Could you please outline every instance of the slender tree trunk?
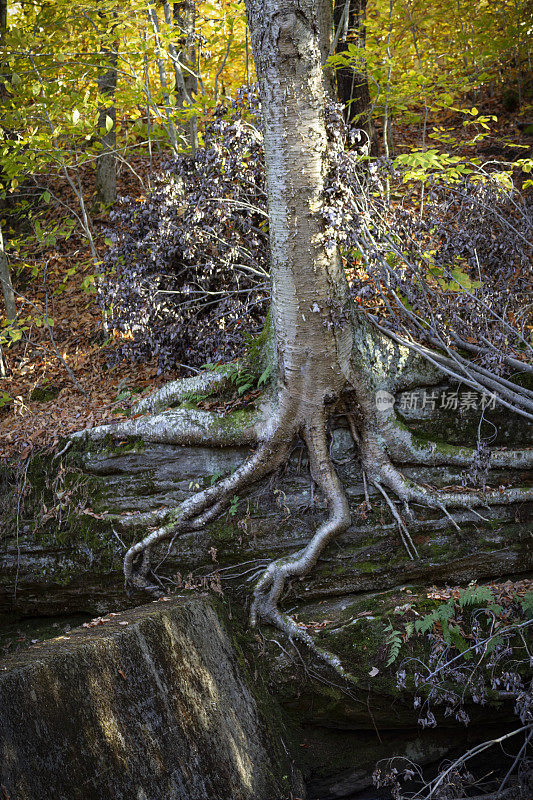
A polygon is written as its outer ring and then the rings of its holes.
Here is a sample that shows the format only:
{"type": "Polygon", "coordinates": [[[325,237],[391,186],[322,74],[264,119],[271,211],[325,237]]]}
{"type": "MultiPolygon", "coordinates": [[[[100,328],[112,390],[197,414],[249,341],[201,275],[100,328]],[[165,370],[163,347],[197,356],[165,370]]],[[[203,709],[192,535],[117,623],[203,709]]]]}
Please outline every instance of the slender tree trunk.
{"type": "MultiPolygon", "coordinates": [[[[2,231],[0,226],[0,282],[2,286],[6,312],[6,316],[8,320],[14,320],[16,316],[16,310],[15,297],[12,285],[10,271],[5,252],[2,231]]],[[[0,378],[6,377],[6,369],[4,353],[0,344],[0,378]]]]}
{"type": "MultiPolygon", "coordinates": [[[[196,11],[194,0],[181,0],[173,4],[173,17],[178,36],[177,57],[174,68],[176,81],[176,105],[181,108],[193,102],[198,89],[198,83],[196,75],[197,60],[196,47],[194,42],[196,11]]],[[[182,134],[186,139],[194,156],[197,148],[197,119],[195,115],[182,124],[182,134]]]]}
{"type": "MultiPolygon", "coordinates": [[[[329,56],[333,54],[334,35],[333,5],[332,0],[320,0],[317,11],[319,30],[319,38],[322,66],[324,67],[329,56]]],[[[324,82],[326,94],[335,100],[337,96],[335,85],[335,70],[332,68],[324,68],[324,82]]]]}
{"type": "Polygon", "coordinates": [[[0,226],[0,281],[2,285],[2,289],[5,303],[6,315],[8,320],[14,320],[16,316],[16,306],[15,297],[12,285],[10,271],[4,247],[3,234],[0,226]]]}
{"type": "MultiPolygon", "coordinates": [[[[117,200],[116,154],[116,108],[114,102],[117,84],[117,45],[108,46],[107,44],[102,47],[101,67],[98,79],[98,89],[101,95],[106,99],[106,104],[100,108],[98,120],[98,128],[101,147],[96,164],[96,202],[107,208],[117,200]]],[[[107,23],[106,16],[102,15],[103,21],[107,23]]]]}
{"type": "Polygon", "coordinates": [[[336,396],[345,380],[343,366],[349,357],[351,346],[350,325],[339,325],[334,318],[341,310],[347,299],[347,285],[337,251],[326,248],[322,215],[327,144],[324,115],[325,93],[320,45],[317,5],[313,0],[269,0],[247,0],[247,10],[262,103],[270,224],[272,299],[272,316],[274,323],[282,402],[290,403],[293,414],[306,417],[313,406],[321,416],[325,398],[336,396]]]}
{"type": "Polygon", "coordinates": [[[165,115],[167,120],[166,129],[174,156],[178,156],[178,136],[174,122],[171,115],[171,104],[166,73],[166,70],[161,43],[159,20],[157,10],[157,5],[155,0],[149,0],[148,9],[148,15],[153,29],[159,75],[165,109],[165,115]]]}
{"type": "MultiPolygon", "coordinates": [[[[0,46],[3,47],[5,46],[5,36],[7,29],[7,20],[8,0],[0,0],[0,46]]],[[[3,91],[5,68],[4,62],[0,64],[1,74],[0,78],[1,90],[3,91]]]]}
{"type": "Polygon", "coordinates": [[[366,28],[365,24],[367,0],[335,0],[334,13],[336,48],[336,53],[345,52],[349,44],[355,44],[360,52],[360,63],[353,67],[341,67],[337,69],[337,93],[340,101],[344,104],[346,121],[364,130],[368,138],[372,153],[377,154],[378,145],[371,121],[371,103],[365,57],[366,28]]]}
{"type": "MultiPolygon", "coordinates": [[[[16,305],[9,267],[4,247],[3,234],[0,225],[0,281],[4,298],[7,320],[13,320],[16,316],[16,305]]],[[[0,0],[0,46],[4,46],[7,27],[7,9],[8,5],[7,0],[0,0]]],[[[0,65],[1,72],[0,79],[0,93],[3,92],[4,80],[4,63],[0,65]]],[[[4,375],[3,357],[0,348],[0,376],[4,375]]]]}

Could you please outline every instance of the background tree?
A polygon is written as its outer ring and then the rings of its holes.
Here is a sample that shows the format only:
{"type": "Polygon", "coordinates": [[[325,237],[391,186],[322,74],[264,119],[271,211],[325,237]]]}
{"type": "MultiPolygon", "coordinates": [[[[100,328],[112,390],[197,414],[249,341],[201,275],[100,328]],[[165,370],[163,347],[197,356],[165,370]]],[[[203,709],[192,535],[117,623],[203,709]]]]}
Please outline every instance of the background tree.
{"type": "Polygon", "coordinates": [[[344,104],[346,121],[365,131],[372,154],[377,155],[378,143],[371,121],[371,103],[366,62],[365,44],[366,36],[366,14],[367,0],[335,0],[334,7],[335,35],[335,54],[345,53],[351,45],[351,66],[343,62],[336,70],[337,91],[339,99],[344,104]]]}
{"type": "MultiPolygon", "coordinates": [[[[197,71],[198,67],[197,50],[195,43],[195,31],[196,9],[194,0],[182,0],[173,3],[173,19],[175,24],[178,41],[177,53],[174,64],[176,93],[176,101],[178,108],[183,109],[187,106],[192,104],[198,89],[197,71]]],[[[196,153],[197,143],[197,114],[191,114],[190,118],[182,123],[184,134],[192,153],[196,153]]]]}
{"type": "Polygon", "coordinates": [[[96,201],[105,208],[116,202],[117,191],[116,180],[116,110],[114,99],[117,86],[117,49],[118,43],[113,34],[113,18],[117,17],[113,9],[101,10],[99,15],[103,28],[103,37],[106,42],[102,48],[102,52],[100,72],[98,79],[98,91],[105,103],[99,110],[98,121],[99,138],[101,149],[97,156],[96,165],[96,201]]]}
{"type": "MultiPolygon", "coordinates": [[[[4,298],[7,320],[13,320],[16,315],[16,308],[15,297],[11,280],[11,276],[4,246],[4,241],[0,225],[0,278],[4,298]]],[[[8,4],[7,0],[3,0],[0,4],[0,47],[4,49],[7,29],[7,12],[8,4]]],[[[4,77],[8,68],[3,57],[0,67],[1,71],[0,86],[0,96],[4,95],[5,90],[4,77]]],[[[3,370],[3,358],[0,349],[0,370],[3,370]]]]}

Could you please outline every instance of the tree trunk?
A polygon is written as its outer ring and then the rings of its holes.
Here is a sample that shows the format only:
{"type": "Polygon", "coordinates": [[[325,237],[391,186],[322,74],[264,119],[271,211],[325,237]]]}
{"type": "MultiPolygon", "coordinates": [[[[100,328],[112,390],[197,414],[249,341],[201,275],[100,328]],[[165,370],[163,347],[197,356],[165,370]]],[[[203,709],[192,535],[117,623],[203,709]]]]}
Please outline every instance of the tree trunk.
{"type": "MultiPolygon", "coordinates": [[[[116,161],[116,109],[114,103],[114,99],[117,83],[117,44],[110,46],[106,45],[101,49],[101,66],[98,81],[98,91],[109,103],[100,108],[98,123],[99,138],[101,146],[96,163],[96,201],[105,208],[116,202],[117,194],[116,161]]],[[[107,33],[107,21],[104,14],[103,19],[106,24],[106,35],[107,33]]]]}
{"type": "MultiPolygon", "coordinates": [[[[5,303],[6,315],[8,320],[13,320],[16,316],[16,306],[9,267],[5,253],[2,230],[0,226],[0,280],[5,303]]],[[[0,46],[4,46],[7,27],[7,0],[0,0],[0,46]]],[[[0,77],[0,94],[3,90],[4,64],[2,63],[0,67],[2,73],[0,77]]],[[[0,352],[0,371],[3,367],[2,357],[0,352]]]]}
{"type": "Polygon", "coordinates": [[[161,43],[160,31],[157,4],[154,0],[150,0],[148,7],[148,16],[152,24],[156,53],[156,57],[162,93],[162,97],[165,108],[165,114],[167,122],[166,129],[169,139],[174,157],[178,155],[179,151],[178,146],[178,136],[171,112],[171,104],[166,74],[166,70],[161,43]]]}
{"type": "MultiPolygon", "coordinates": [[[[4,298],[7,319],[12,321],[16,316],[16,306],[9,267],[5,253],[2,231],[0,226],[0,281],[4,298]]],[[[0,0],[0,46],[5,46],[5,35],[7,28],[7,0],[0,0]]],[[[6,377],[6,373],[5,358],[0,344],[0,378],[6,377]]],[[[5,93],[4,85],[5,69],[3,62],[0,66],[1,73],[0,76],[0,97],[5,93]]]]}
{"type": "MultiPolygon", "coordinates": [[[[196,11],[194,0],[182,0],[173,4],[173,17],[178,36],[178,42],[176,58],[174,64],[176,91],[176,104],[178,108],[182,108],[194,101],[195,96],[198,89],[198,82],[196,77],[197,65],[196,61],[197,57],[196,47],[194,43],[196,11]]],[[[181,126],[181,132],[187,141],[193,155],[195,154],[197,146],[197,119],[194,114],[188,121],[184,121],[181,126]]]]}
{"type": "Polygon", "coordinates": [[[345,52],[349,44],[355,44],[360,52],[360,63],[353,67],[339,67],[336,72],[337,82],[337,93],[340,101],[344,104],[346,121],[364,130],[368,138],[372,154],[377,155],[378,143],[371,122],[371,106],[367,71],[365,64],[365,50],[366,30],[365,21],[367,0],[335,0],[334,15],[336,42],[336,53],[345,52]]]}
{"type": "Polygon", "coordinates": [[[350,326],[334,326],[334,315],[346,304],[347,284],[336,249],[326,248],[322,213],[327,145],[324,112],[325,95],[316,4],[310,0],[295,2],[249,0],[247,8],[263,112],[270,232],[272,295],[272,316],[275,332],[280,385],[287,400],[297,405],[302,413],[314,405],[322,409],[326,396],[336,396],[344,380],[343,365],[350,352],[350,326]]]}
{"type": "MultiPolygon", "coordinates": [[[[318,16],[319,36],[322,66],[324,67],[329,56],[333,54],[334,36],[333,4],[331,0],[320,0],[317,11],[318,16]]],[[[324,68],[324,80],[326,95],[328,95],[335,101],[337,97],[335,83],[335,70],[332,68],[324,68]]]]}
{"type": "Polygon", "coordinates": [[[16,316],[16,308],[15,295],[13,289],[9,267],[5,251],[2,230],[0,226],[0,281],[2,285],[2,289],[4,298],[7,320],[14,320],[16,316]]]}

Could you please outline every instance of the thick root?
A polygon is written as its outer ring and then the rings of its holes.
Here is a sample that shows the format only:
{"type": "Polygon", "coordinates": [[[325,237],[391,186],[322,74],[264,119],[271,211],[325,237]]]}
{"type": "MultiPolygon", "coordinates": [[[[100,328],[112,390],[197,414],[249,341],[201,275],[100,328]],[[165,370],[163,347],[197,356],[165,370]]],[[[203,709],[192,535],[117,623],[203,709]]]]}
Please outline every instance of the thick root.
{"type": "Polygon", "coordinates": [[[146,442],[174,445],[222,447],[254,445],[259,441],[265,418],[260,410],[240,410],[236,419],[231,413],[224,417],[214,412],[194,409],[172,409],[159,414],[130,419],[120,423],[112,423],[78,432],[71,438],[93,441],[100,441],[110,434],[115,438],[130,437],[140,437],[146,442]]]}
{"type": "Polygon", "coordinates": [[[228,383],[228,377],[226,372],[218,371],[200,373],[192,377],[182,379],[166,384],[151,395],[141,400],[132,407],[132,414],[156,413],[193,397],[206,397],[222,391],[228,383]]]}
{"type": "Polygon", "coordinates": [[[153,585],[147,582],[145,563],[136,568],[136,560],[165,540],[174,538],[186,532],[201,529],[209,522],[218,517],[229,504],[232,496],[276,469],[287,459],[289,450],[289,443],[280,438],[274,438],[261,444],[257,451],[234,472],[213,486],[197,493],[188,499],[178,508],[166,513],[166,522],[128,549],[124,559],[124,572],[126,584],[130,584],[139,588],[152,589],[153,585]]]}
{"type": "Polygon", "coordinates": [[[350,679],[336,656],[317,647],[307,632],[303,629],[289,616],[280,612],[278,605],[288,579],[295,577],[301,578],[309,572],[316,563],[322,551],[333,538],[347,529],[350,523],[350,509],[343,487],[331,463],[325,429],[325,418],[323,416],[304,427],[303,434],[308,449],[311,472],[313,479],[322,490],[328,502],[328,517],[319,527],[308,545],[295,555],[272,562],[256,584],[251,613],[251,622],[254,626],[259,619],[269,622],[284,632],[292,639],[297,639],[305,644],[340,675],[345,678],[350,679]]]}
{"type": "Polygon", "coordinates": [[[378,487],[388,487],[403,503],[416,502],[432,508],[438,508],[445,511],[449,508],[471,509],[482,506],[495,505],[506,505],[522,501],[533,500],[533,487],[509,487],[479,491],[449,491],[427,488],[406,478],[393,464],[373,433],[366,430],[360,437],[363,468],[372,483],[378,487]]]}
{"type": "MultiPolygon", "coordinates": [[[[382,428],[382,435],[386,444],[388,453],[392,461],[399,463],[406,463],[431,466],[456,466],[467,467],[471,465],[476,452],[474,448],[464,446],[440,445],[435,442],[423,440],[400,423],[389,420],[382,428]]],[[[523,469],[533,468],[533,448],[509,450],[493,449],[490,454],[490,468],[523,469]]]]}
{"type": "Polygon", "coordinates": [[[533,487],[508,487],[496,489],[488,489],[484,491],[458,491],[432,490],[406,479],[391,463],[380,467],[378,475],[373,479],[374,483],[381,483],[385,485],[397,495],[404,503],[417,502],[432,508],[439,508],[443,510],[449,508],[455,508],[470,509],[482,506],[495,505],[505,505],[533,500],[533,487]]]}

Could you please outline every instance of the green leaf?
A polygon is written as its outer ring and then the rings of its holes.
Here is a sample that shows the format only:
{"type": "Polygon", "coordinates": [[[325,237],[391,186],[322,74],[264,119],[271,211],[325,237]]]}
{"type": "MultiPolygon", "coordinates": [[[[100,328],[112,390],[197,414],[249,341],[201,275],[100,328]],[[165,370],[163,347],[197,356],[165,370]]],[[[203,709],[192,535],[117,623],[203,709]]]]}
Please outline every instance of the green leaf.
{"type": "Polygon", "coordinates": [[[12,343],[19,341],[22,337],[22,330],[18,329],[8,329],[8,334],[10,338],[12,343]]]}
{"type": "Polygon", "coordinates": [[[10,395],[3,391],[1,391],[0,394],[0,408],[1,408],[13,402],[13,398],[10,395]]]}
{"type": "Polygon", "coordinates": [[[522,610],[529,616],[533,616],[533,591],[528,591],[525,595],[521,602],[522,610]]]}
{"type": "Polygon", "coordinates": [[[469,586],[461,593],[459,598],[458,603],[461,608],[471,605],[485,605],[493,602],[493,596],[492,589],[488,586],[483,585],[479,586],[469,586]]]}
{"type": "Polygon", "coordinates": [[[267,381],[271,374],[272,369],[273,368],[269,365],[263,372],[259,378],[257,384],[258,388],[259,387],[267,381]]]}
{"type": "Polygon", "coordinates": [[[402,641],[401,633],[393,628],[390,622],[389,622],[385,629],[388,633],[386,643],[389,648],[389,656],[386,665],[388,667],[392,665],[397,658],[401,649],[402,641]]]}

